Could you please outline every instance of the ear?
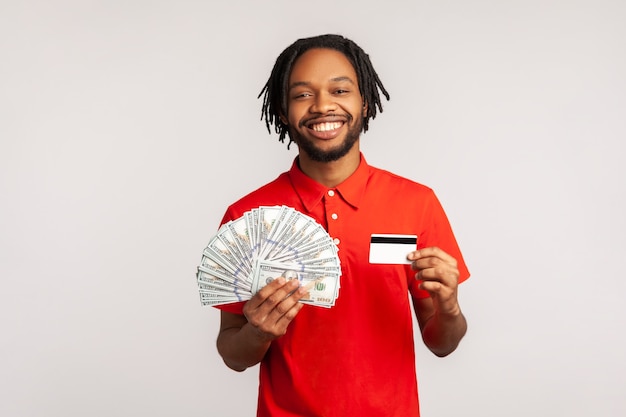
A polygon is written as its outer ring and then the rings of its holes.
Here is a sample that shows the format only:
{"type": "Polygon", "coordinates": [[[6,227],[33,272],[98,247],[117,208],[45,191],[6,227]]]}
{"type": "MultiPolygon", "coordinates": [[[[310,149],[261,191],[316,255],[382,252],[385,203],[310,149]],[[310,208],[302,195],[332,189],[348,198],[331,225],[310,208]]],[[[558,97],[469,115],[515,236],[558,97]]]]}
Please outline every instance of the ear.
{"type": "Polygon", "coordinates": [[[279,115],[280,120],[284,125],[288,125],[288,120],[286,116],[281,112],[279,115]]]}
{"type": "Polygon", "coordinates": [[[368,104],[365,100],[363,104],[362,116],[365,117],[367,116],[368,110],[368,104]]]}

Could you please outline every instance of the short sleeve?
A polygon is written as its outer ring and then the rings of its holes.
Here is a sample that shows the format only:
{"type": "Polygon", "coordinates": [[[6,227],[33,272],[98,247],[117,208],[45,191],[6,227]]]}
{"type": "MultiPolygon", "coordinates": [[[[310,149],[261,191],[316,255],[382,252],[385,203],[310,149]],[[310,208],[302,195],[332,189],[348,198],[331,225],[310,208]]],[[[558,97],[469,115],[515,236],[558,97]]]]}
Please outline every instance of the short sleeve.
{"type": "MultiPolygon", "coordinates": [[[[418,249],[429,247],[438,247],[456,259],[459,272],[459,284],[469,278],[470,274],[455,237],[447,216],[440,202],[432,190],[426,203],[425,214],[425,226],[422,232],[418,238],[418,249]]],[[[418,289],[419,281],[413,280],[410,290],[413,298],[424,298],[429,297],[428,292],[418,289]]],[[[410,271],[414,276],[414,271],[410,271]]]]}

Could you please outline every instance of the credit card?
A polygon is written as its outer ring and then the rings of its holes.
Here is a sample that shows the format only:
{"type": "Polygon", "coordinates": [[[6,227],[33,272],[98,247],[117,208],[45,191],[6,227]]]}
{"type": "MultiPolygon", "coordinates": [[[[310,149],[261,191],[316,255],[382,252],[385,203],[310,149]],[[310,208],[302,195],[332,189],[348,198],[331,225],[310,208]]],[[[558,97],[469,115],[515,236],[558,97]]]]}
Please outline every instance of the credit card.
{"type": "Polygon", "coordinates": [[[417,235],[391,234],[372,234],[370,243],[369,262],[372,264],[408,264],[412,263],[407,258],[407,254],[417,249],[417,235]]]}

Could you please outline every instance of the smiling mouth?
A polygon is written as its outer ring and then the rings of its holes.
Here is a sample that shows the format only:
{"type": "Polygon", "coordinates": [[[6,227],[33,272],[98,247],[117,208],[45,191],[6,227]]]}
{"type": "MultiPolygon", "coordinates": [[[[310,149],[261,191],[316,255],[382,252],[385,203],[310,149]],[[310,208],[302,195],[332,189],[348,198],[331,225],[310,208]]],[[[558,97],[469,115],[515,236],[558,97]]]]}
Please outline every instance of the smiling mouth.
{"type": "Polygon", "coordinates": [[[326,132],[335,130],[341,128],[343,124],[343,122],[335,121],[336,122],[331,122],[317,123],[310,125],[309,128],[317,132],[326,132]]]}

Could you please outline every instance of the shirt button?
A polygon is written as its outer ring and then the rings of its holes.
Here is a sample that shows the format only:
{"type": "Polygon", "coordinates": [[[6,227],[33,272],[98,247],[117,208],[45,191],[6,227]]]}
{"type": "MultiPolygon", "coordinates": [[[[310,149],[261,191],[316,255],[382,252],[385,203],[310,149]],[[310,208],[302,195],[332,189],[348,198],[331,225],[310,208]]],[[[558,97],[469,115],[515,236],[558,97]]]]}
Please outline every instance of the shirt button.
{"type": "Polygon", "coordinates": [[[331,216],[332,219],[335,220],[339,217],[338,216],[336,213],[333,213],[331,216]]]}
{"type": "Polygon", "coordinates": [[[334,190],[329,190],[327,194],[331,197],[333,197],[335,194],[334,190]]]}
{"type": "Polygon", "coordinates": [[[334,238],[333,241],[335,245],[339,245],[340,243],[340,239],[336,238],[334,238]]]}

